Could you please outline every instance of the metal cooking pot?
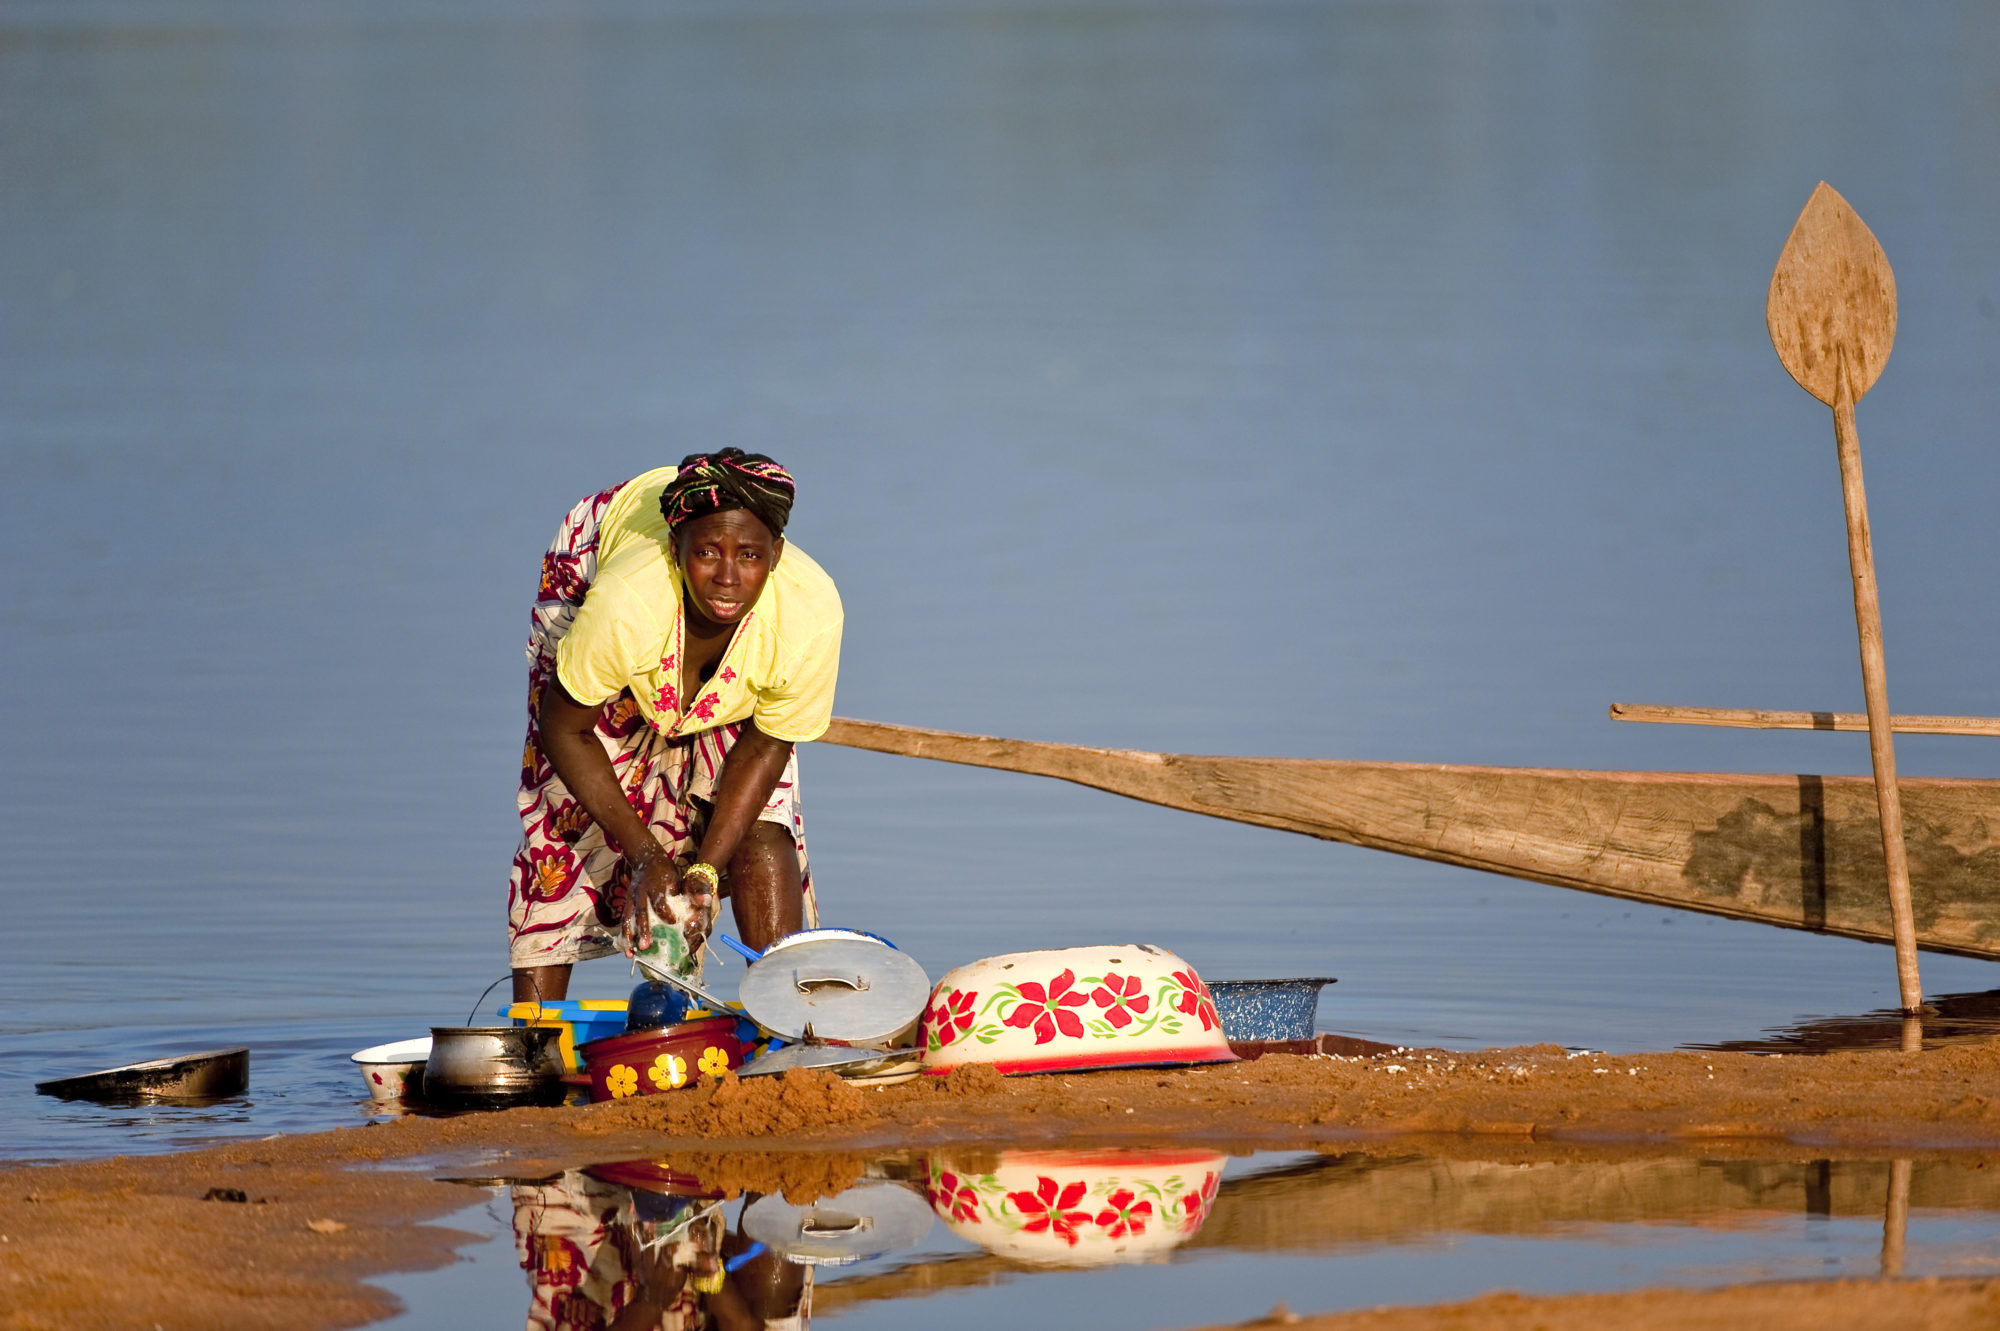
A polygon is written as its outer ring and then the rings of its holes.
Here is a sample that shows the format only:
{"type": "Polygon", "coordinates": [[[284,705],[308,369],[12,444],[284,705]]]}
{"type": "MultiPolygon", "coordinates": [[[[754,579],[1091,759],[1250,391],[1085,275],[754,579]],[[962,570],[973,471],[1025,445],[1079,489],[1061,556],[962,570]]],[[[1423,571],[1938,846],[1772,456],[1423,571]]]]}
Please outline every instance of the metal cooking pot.
{"type": "Polygon", "coordinates": [[[423,1093],[427,1099],[499,1104],[561,1098],[564,1090],[560,1026],[510,1026],[502,1027],[433,1027],[431,1052],[424,1068],[423,1093]]]}

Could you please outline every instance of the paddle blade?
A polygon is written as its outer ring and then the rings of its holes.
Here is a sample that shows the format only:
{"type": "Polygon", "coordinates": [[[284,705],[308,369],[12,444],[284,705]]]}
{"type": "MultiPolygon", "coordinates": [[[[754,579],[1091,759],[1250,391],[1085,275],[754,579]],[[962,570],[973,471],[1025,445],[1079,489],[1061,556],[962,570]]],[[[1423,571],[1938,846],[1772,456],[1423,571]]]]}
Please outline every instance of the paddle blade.
{"type": "Polygon", "coordinates": [[[1802,389],[1832,406],[1841,393],[1841,368],[1845,365],[1846,401],[1855,403],[1874,385],[1889,357],[1895,334],[1897,306],[1893,272],[1875,236],[1839,193],[1823,182],[1818,185],[1794,225],[1772,276],[1767,301],[1767,328],[1781,362],[1802,389]]]}

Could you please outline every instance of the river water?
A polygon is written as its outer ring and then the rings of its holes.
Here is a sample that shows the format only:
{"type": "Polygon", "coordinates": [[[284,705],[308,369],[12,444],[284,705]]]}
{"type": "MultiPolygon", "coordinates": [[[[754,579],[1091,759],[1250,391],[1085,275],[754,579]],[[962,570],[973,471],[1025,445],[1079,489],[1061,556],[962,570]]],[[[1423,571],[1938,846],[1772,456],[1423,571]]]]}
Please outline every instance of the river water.
{"type": "MultiPolygon", "coordinates": [[[[350,1050],[458,1021],[501,970],[527,611],[540,548],[575,497],[695,449],[734,444],[778,455],[802,485],[792,537],[836,576],[848,608],[841,714],[986,733],[1168,751],[1646,769],[1866,771],[1861,736],[1669,730],[1609,723],[1613,700],[1859,710],[1860,696],[1830,422],[1776,364],[1761,322],[1770,265],[1814,183],[1834,182],[1883,240],[1902,298],[1896,357],[1860,412],[1897,710],[2000,714],[1992,421],[2000,417],[2000,15],[1989,5],[1504,3],[501,3],[14,3],[0,10],[0,524],[16,619],[0,664],[6,930],[0,936],[0,1158],[128,1152],[359,1120],[350,1050]],[[252,1094],[209,1111],[108,1109],[36,1098],[32,1082],[166,1051],[252,1045],[252,1094]]],[[[1026,947],[1141,940],[1176,949],[1210,978],[1333,974],[1321,1026],[1406,1044],[1557,1043],[1624,1050],[1732,1040],[1894,1003],[1888,949],[1665,912],[1180,814],[1045,782],[816,746],[803,756],[808,827],[827,919],[888,934],[931,970],[1026,947]]],[[[1987,741],[1908,738],[1905,772],[2000,776],[1987,741]]],[[[1927,957],[1929,992],[2000,989],[1989,964],[1927,957]]],[[[632,980],[610,961],[584,968],[575,994],[619,997],[632,980]]]]}
{"type": "Polygon", "coordinates": [[[745,1305],[772,1319],[807,1302],[814,1322],[872,1329],[1084,1323],[1114,1331],[1241,1322],[1268,1309],[1335,1311],[1474,1297],[1493,1288],[1551,1294],[1836,1278],[1991,1276],[2000,1210],[1989,1160],[1578,1159],[1528,1162],[1446,1159],[1411,1153],[1151,1151],[976,1151],[878,1159],[844,1192],[789,1204],[776,1194],[723,1201],[693,1160],[619,1161],[527,1179],[452,1171],[473,1200],[448,1223],[483,1239],[446,1268],[381,1280],[406,1306],[393,1327],[480,1326],[600,1324],[630,1305],[686,1298],[687,1249],[678,1266],[665,1257],[679,1239],[739,1267],[709,1306],[745,1305]],[[784,1267],[748,1247],[767,1239],[800,1263],[784,1267]]]}

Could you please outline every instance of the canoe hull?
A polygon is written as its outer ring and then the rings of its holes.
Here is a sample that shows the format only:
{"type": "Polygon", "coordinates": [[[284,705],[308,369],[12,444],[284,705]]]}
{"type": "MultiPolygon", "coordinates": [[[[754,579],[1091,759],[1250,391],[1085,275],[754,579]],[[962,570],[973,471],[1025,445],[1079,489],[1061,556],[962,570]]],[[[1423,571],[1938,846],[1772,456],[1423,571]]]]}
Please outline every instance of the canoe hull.
{"type": "MultiPolygon", "coordinates": [[[[963,735],[839,719],[824,738],[846,746],[1054,777],[1173,808],[1644,903],[1877,942],[1892,942],[1880,827],[1872,782],[1866,777],[1591,771],[1154,754],[963,735]]],[[[1919,778],[1900,781],[1919,944],[1927,950],[2000,960],[2000,781],[1919,778]]]]}

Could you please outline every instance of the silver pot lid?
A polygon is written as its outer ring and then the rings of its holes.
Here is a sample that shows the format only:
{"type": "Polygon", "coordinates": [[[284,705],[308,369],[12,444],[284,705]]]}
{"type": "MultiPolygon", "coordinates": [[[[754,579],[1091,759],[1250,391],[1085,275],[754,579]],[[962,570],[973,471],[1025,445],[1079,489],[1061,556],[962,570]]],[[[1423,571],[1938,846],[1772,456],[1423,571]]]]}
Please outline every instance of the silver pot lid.
{"type": "Polygon", "coordinates": [[[860,936],[799,941],[775,950],[750,966],[739,985],[739,998],[749,1016],[761,1026],[791,1041],[805,1038],[808,1025],[813,1039],[859,1044],[885,1044],[919,1018],[929,998],[930,980],[918,962],[887,943],[860,936]]]}
{"type": "Polygon", "coordinates": [[[893,1182],[863,1183],[836,1196],[801,1206],[774,1194],[761,1197],[744,1209],[741,1224],[743,1233],[794,1263],[813,1266],[850,1264],[916,1245],[929,1233],[935,1219],[928,1202],[912,1191],[893,1182]]]}

